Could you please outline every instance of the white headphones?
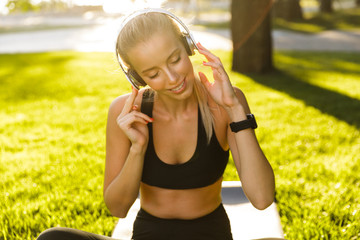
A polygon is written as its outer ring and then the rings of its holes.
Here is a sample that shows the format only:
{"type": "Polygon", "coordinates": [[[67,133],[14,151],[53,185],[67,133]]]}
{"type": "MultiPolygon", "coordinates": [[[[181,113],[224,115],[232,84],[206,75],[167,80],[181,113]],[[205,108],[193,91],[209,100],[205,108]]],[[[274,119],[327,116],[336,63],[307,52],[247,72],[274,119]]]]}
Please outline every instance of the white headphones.
{"type": "MultiPolygon", "coordinates": [[[[149,8],[147,9],[139,10],[127,16],[123,21],[120,28],[119,34],[120,36],[121,32],[125,25],[137,16],[149,13],[159,13],[164,14],[170,17],[178,23],[182,27],[184,31],[182,31],[183,35],[183,42],[186,50],[189,56],[195,55],[195,49],[197,49],[196,42],[194,38],[188,28],[180,19],[170,12],[162,9],[156,8],[149,8]]],[[[134,87],[139,90],[141,86],[146,86],[145,81],[132,69],[125,70],[124,63],[117,49],[118,42],[116,41],[115,51],[118,62],[127,79],[132,85],[134,87]]]]}

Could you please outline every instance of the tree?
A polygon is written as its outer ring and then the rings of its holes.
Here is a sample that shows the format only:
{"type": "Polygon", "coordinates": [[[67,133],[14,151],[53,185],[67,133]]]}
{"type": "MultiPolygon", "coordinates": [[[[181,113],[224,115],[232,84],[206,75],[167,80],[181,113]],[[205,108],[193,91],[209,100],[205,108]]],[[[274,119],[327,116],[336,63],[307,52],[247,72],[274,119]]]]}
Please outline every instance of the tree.
{"type": "Polygon", "coordinates": [[[263,73],[273,70],[272,55],[271,21],[269,13],[272,5],[272,0],[232,0],[231,7],[231,13],[232,17],[231,24],[231,29],[233,45],[233,53],[232,70],[237,72],[246,73],[256,72],[257,73],[263,73]]]}
{"type": "Polygon", "coordinates": [[[273,16],[276,17],[282,18],[288,21],[303,19],[303,15],[302,10],[300,4],[300,0],[275,0],[273,8],[273,16]]]}
{"type": "Polygon", "coordinates": [[[66,10],[67,6],[65,2],[60,0],[54,0],[40,1],[37,3],[33,3],[36,1],[28,0],[9,0],[6,5],[10,13],[17,12],[41,11],[43,10],[47,11],[52,10],[50,11],[59,10],[66,10]]]}
{"type": "Polygon", "coordinates": [[[325,13],[329,13],[333,12],[332,1],[333,0],[320,0],[320,11],[325,13]]]}
{"type": "Polygon", "coordinates": [[[14,12],[25,12],[38,10],[38,8],[29,0],[11,0],[7,2],[6,6],[11,13],[14,12]]]}

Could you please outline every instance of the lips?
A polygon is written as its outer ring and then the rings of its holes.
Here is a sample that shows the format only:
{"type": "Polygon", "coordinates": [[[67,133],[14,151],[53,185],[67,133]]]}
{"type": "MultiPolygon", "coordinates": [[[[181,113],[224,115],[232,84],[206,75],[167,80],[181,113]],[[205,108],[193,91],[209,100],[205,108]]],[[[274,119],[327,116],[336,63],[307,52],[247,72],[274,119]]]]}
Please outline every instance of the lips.
{"type": "Polygon", "coordinates": [[[181,90],[184,90],[186,85],[185,82],[185,80],[183,80],[181,84],[174,88],[170,89],[170,91],[174,93],[179,93],[183,91],[181,90]]]}

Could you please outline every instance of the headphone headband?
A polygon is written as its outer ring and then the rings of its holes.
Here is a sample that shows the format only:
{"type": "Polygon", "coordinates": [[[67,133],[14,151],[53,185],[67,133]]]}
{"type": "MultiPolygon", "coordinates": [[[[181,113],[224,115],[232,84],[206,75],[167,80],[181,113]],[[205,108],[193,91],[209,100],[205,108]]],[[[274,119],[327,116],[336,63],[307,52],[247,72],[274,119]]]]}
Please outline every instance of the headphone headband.
{"type": "MultiPolygon", "coordinates": [[[[136,11],[128,15],[123,21],[120,28],[118,36],[122,33],[121,32],[127,23],[138,16],[143,15],[149,13],[160,13],[166,15],[170,17],[178,23],[185,31],[186,44],[188,44],[191,53],[188,54],[193,55],[194,53],[193,49],[198,49],[195,40],[187,26],[176,16],[172,13],[163,9],[159,8],[146,8],[148,9],[144,9],[136,11]]],[[[132,74],[128,71],[126,71],[123,62],[119,53],[117,49],[118,42],[116,40],[115,50],[117,59],[119,63],[120,67],[124,73],[127,79],[132,85],[134,87],[139,90],[139,83],[138,85],[139,80],[137,80],[135,76],[135,79],[132,72],[132,74]]]]}

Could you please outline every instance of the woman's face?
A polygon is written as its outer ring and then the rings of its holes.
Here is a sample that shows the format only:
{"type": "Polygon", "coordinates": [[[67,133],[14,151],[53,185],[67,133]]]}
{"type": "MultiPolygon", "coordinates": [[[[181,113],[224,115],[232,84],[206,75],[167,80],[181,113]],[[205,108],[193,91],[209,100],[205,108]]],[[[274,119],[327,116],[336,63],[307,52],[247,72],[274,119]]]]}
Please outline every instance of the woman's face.
{"type": "Polygon", "coordinates": [[[172,97],[178,99],[183,99],[189,96],[193,93],[194,76],[193,67],[185,48],[178,38],[171,32],[164,31],[153,35],[152,37],[144,42],[139,43],[128,52],[128,56],[131,64],[135,70],[149,86],[160,94],[172,97]]]}

